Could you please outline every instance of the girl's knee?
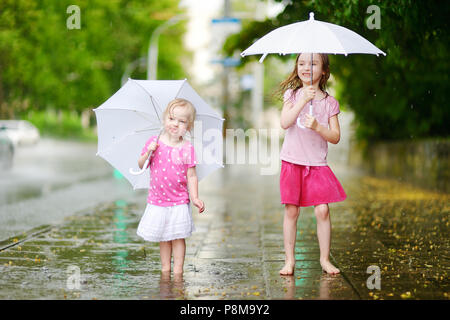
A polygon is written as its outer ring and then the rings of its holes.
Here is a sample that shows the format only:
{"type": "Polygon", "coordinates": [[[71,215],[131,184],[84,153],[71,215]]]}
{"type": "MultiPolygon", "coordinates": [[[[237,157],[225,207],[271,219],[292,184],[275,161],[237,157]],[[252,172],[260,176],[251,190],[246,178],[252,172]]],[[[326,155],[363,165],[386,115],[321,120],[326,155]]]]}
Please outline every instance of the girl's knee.
{"type": "Polygon", "coordinates": [[[294,205],[286,205],[285,210],[285,215],[290,219],[297,219],[299,215],[299,207],[298,207],[294,205]]]}
{"type": "Polygon", "coordinates": [[[319,205],[314,208],[316,219],[323,220],[327,220],[329,217],[329,209],[328,205],[324,204],[323,205],[319,205]]]}

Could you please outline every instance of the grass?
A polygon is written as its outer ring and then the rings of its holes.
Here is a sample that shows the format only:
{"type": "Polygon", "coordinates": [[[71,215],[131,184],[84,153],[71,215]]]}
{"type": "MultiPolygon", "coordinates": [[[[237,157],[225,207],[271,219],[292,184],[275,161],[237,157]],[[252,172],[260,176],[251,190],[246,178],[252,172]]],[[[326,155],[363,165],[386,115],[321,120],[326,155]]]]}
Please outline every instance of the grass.
{"type": "Polygon", "coordinates": [[[34,111],[27,114],[23,119],[29,121],[39,129],[41,136],[48,136],[56,138],[72,139],[89,142],[97,142],[97,135],[93,127],[84,128],[81,123],[81,116],[74,112],[62,110],[58,112],[53,111],[49,111],[34,111]]]}

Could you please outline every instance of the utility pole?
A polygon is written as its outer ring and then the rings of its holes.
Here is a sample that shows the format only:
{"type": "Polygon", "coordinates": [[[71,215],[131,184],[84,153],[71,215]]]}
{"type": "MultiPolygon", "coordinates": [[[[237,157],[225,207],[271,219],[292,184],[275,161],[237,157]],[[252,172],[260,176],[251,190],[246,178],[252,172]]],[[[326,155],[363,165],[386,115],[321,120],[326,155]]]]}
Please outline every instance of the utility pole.
{"type": "Polygon", "coordinates": [[[220,102],[225,120],[223,125],[224,133],[228,125],[229,116],[228,115],[230,105],[229,82],[229,78],[231,70],[230,68],[240,64],[240,60],[232,57],[226,57],[220,52],[224,41],[228,35],[239,31],[241,27],[241,21],[237,18],[231,17],[231,0],[223,0],[224,5],[223,10],[222,17],[214,19],[212,18],[214,43],[210,43],[214,51],[215,58],[210,62],[222,64],[222,68],[220,72],[221,92],[220,102]]]}
{"type": "MultiPolygon", "coordinates": [[[[224,117],[223,132],[223,136],[225,136],[225,133],[228,126],[229,116],[228,117],[229,99],[229,68],[228,66],[224,64],[223,66],[222,85],[223,89],[222,94],[222,105],[224,109],[223,111],[224,117]]],[[[231,15],[231,4],[230,0],[224,0],[224,17],[230,17],[231,15]]]]}
{"type": "Polygon", "coordinates": [[[254,79],[251,97],[252,111],[252,120],[254,128],[257,129],[262,127],[264,98],[264,64],[257,62],[253,62],[253,75],[254,79]]]}
{"type": "Polygon", "coordinates": [[[160,34],[164,31],[169,27],[173,25],[182,20],[186,19],[186,16],[182,14],[173,17],[165,22],[159,26],[153,31],[150,39],[149,44],[147,63],[147,80],[157,80],[158,55],[158,43],[160,34]]]}

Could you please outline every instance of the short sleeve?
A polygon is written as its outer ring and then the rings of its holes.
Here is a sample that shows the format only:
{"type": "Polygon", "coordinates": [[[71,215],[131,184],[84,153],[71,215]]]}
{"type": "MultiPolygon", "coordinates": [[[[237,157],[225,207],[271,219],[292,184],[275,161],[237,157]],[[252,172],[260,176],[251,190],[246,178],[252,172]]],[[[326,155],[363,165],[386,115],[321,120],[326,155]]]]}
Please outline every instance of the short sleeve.
{"type": "Polygon", "coordinates": [[[195,167],[197,164],[195,152],[194,146],[190,143],[189,143],[188,149],[188,153],[185,159],[185,165],[186,163],[188,168],[193,167],[195,167]]]}
{"type": "Polygon", "coordinates": [[[154,141],[156,140],[157,136],[153,136],[149,138],[146,143],[141,152],[141,156],[145,154],[148,150],[149,145],[154,141]]]}
{"type": "Polygon", "coordinates": [[[329,118],[340,113],[339,103],[333,96],[330,102],[329,117],[329,118]]]}
{"type": "Polygon", "coordinates": [[[288,99],[290,99],[292,103],[293,95],[293,91],[292,89],[288,89],[284,92],[283,101],[283,102],[287,102],[288,99]]]}

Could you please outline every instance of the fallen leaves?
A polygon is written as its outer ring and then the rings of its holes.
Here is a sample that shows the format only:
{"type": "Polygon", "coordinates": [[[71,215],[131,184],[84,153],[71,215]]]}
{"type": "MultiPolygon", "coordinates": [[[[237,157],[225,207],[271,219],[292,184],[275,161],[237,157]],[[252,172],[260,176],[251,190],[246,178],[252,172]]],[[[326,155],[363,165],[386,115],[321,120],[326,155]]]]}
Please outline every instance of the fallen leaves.
{"type": "Polygon", "coordinates": [[[399,296],[403,299],[407,299],[412,297],[411,293],[412,292],[408,291],[404,293],[399,296]]]}

